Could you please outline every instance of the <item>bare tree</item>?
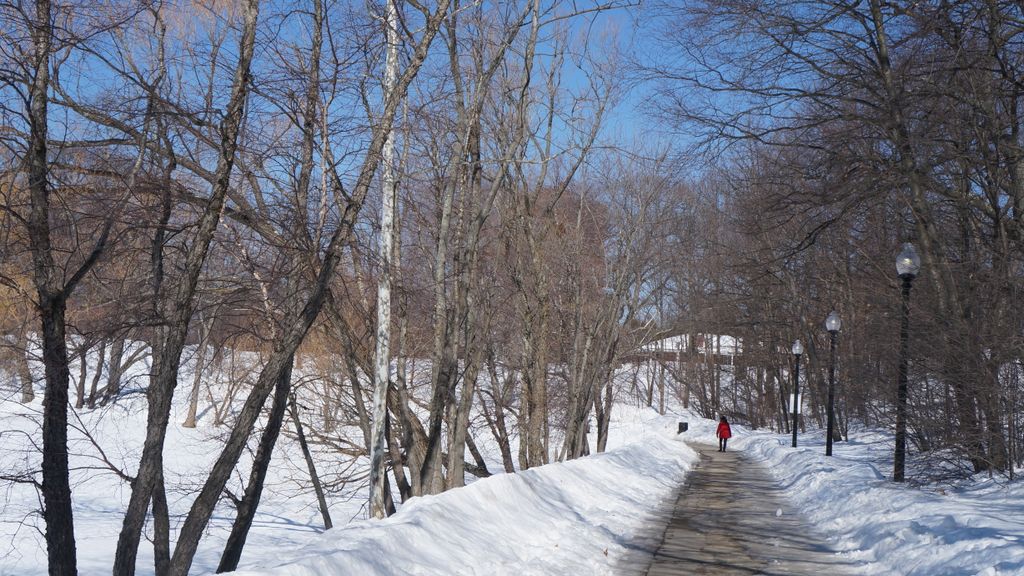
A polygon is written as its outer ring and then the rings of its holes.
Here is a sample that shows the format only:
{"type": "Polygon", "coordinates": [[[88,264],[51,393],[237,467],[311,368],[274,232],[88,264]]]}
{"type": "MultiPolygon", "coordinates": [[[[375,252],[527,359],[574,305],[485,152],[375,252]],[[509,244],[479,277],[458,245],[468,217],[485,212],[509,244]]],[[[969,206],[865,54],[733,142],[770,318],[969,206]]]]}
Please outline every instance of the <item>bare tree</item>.
{"type": "MultiPolygon", "coordinates": [[[[919,358],[920,376],[937,373],[948,387],[947,420],[957,422],[956,444],[975,470],[1007,468],[1005,410],[996,390],[1005,389],[996,366],[1020,354],[1003,345],[1007,340],[977,331],[981,309],[1006,310],[1004,298],[1020,280],[1007,272],[1008,247],[1019,238],[1018,182],[1019,118],[1017,111],[1021,54],[1014,40],[1021,32],[1009,23],[1017,18],[1016,7],[982,2],[931,5],[784,1],[761,4],[707,3],[661,7],[673,30],[663,29],[665,43],[682,49],[643,69],[676,89],[659,100],[665,117],[702,132],[709,148],[724,152],[746,169],[735,182],[760,198],[757,208],[770,211],[777,233],[762,226],[760,239],[773,244],[767,261],[760,258],[758,282],[772,284],[763,272],[778,273],[783,289],[792,276],[791,265],[816,257],[818,243],[839,251],[846,268],[827,272],[839,284],[822,282],[822,300],[789,317],[799,332],[812,332],[818,308],[845,302],[892,300],[893,288],[884,295],[871,294],[867,277],[892,284],[893,274],[881,274],[899,241],[914,240],[924,252],[923,278],[915,286],[915,316],[947,336],[919,358]],[[888,237],[864,237],[863,226],[870,223],[888,237]],[[980,277],[991,278],[998,291],[981,290],[980,277]],[[992,347],[1008,351],[993,362],[992,347]],[[868,254],[873,264],[862,263],[854,254],[868,254]]],[[[921,441],[931,435],[932,418],[916,412],[912,436],[921,441]]],[[[856,372],[872,373],[860,364],[892,362],[882,349],[871,359],[845,363],[856,372]]],[[[813,365],[811,394],[819,394],[821,367],[813,365]]],[[[925,378],[919,380],[923,402],[930,394],[925,378]]],[[[895,376],[888,366],[873,378],[895,376]]]]}
{"type": "MultiPolygon", "coordinates": [[[[382,201],[379,257],[381,261],[381,272],[378,279],[377,300],[377,313],[372,428],[370,445],[370,501],[371,515],[376,518],[385,517],[384,490],[384,451],[387,404],[386,400],[390,379],[391,298],[390,292],[393,275],[394,235],[394,218],[396,197],[395,134],[393,128],[384,144],[381,163],[382,177],[382,201]]],[[[385,32],[387,43],[384,83],[385,99],[389,97],[395,86],[398,70],[398,7],[395,0],[388,0],[386,5],[385,32]]]]}
{"type": "MultiPolygon", "coordinates": [[[[144,449],[119,538],[113,571],[116,576],[134,574],[136,554],[147,509],[155,491],[162,491],[162,453],[182,350],[184,346],[193,309],[196,285],[221,215],[230,182],[246,100],[249,93],[249,80],[259,9],[258,0],[250,0],[244,5],[242,33],[239,42],[239,57],[234,70],[230,96],[220,128],[220,145],[216,152],[218,158],[211,194],[200,219],[195,237],[187,252],[184,274],[162,312],[166,322],[154,351],[154,372],[148,392],[150,405],[144,449]]],[[[158,235],[153,257],[158,271],[162,265],[158,235]]],[[[160,273],[154,274],[155,282],[160,282],[160,273]]]]}

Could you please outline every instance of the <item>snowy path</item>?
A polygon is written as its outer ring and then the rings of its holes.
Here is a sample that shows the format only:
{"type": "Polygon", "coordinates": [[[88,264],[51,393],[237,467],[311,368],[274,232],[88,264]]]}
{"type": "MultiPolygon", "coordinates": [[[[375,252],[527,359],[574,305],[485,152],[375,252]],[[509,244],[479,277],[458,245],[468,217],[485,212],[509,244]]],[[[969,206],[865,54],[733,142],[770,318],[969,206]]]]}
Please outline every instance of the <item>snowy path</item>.
{"type": "Polygon", "coordinates": [[[714,445],[693,445],[702,455],[699,467],[691,473],[677,501],[662,542],[647,572],[651,576],[667,576],[689,574],[738,575],[753,574],[776,575],[827,574],[834,576],[858,573],[855,563],[836,554],[792,509],[779,486],[762,466],[734,451],[719,453],[714,445]]]}

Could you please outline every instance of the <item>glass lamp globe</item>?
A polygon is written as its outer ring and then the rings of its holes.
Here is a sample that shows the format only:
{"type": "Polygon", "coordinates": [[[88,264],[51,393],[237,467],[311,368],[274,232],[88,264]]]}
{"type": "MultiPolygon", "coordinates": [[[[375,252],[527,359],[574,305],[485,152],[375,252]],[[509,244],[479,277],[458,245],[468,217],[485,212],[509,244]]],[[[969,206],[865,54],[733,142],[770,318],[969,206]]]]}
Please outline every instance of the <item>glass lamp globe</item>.
{"type": "Polygon", "coordinates": [[[901,278],[906,277],[912,278],[918,274],[921,263],[920,258],[913,244],[908,242],[903,244],[902,248],[896,259],[896,266],[898,274],[901,278]]]}
{"type": "Polygon", "coordinates": [[[832,332],[838,332],[841,327],[841,320],[839,315],[837,311],[833,310],[826,318],[825,324],[827,331],[832,332]]]}
{"type": "Polygon", "coordinates": [[[800,355],[804,352],[803,346],[799,339],[794,341],[792,348],[792,353],[795,355],[800,355]]]}

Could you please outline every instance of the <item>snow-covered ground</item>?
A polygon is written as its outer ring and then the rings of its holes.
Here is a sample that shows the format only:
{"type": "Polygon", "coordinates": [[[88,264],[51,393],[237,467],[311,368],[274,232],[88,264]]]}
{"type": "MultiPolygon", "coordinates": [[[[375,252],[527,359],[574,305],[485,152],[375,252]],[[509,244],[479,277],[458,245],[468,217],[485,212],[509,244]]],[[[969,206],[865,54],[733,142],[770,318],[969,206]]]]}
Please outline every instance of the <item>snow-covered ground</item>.
{"type": "MultiPolygon", "coordinates": [[[[276,558],[253,560],[241,575],[323,576],[338,574],[608,574],[631,553],[630,542],[649,542],[643,526],[656,505],[667,505],[696,455],[679,441],[714,443],[715,421],[696,418],[689,414],[659,417],[650,410],[618,406],[611,437],[634,440],[603,455],[531,469],[521,474],[478,481],[466,488],[409,504],[393,517],[382,522],[362,521],[315,537],[276,558]],[[686,434],[675,436],[675,421],[684,418],[691,424],[686,434]]],[[[833,457],[826,457],[820,432],[802,435],[799,449],[790,448],[790,437],[735,427],[737,435],[732,448],[764,462],[782,485],[794,508],[807,517],[845,556],[864,565],[864,575],[1024,575],[1024,486],[980,479],[966,488],[912,488],[891,483],[892,438],[863,430],[848,442],[836,444],[833,457]]]]}
{"type": "MultiPolygon", "coordinates": [[[[849,442],[834,443],[832,458],[824,456],[824,435],[821,430],[799,435],[799,449],[792,449],[790,435],[752,433],[734,425],[738,435],[729,445],[764,463],[785,488],[794,511],[802,514],[832,542],[840,553],[865,563],[865,575],[933,576],[938,575],[1024,575],[1024,482],[1006,483],[981,476],[959,488],[938,485],[917,487],[892,483],[892,458],[894,441],[891,434],[868,431],[853,432],[849,442]]],[[[700,421],[688,437],[713,442],[713,421],[700,421]]]]}
{"type": "MultiPolygon", "coordinates": [[[[129,393],[116,403],[101,408],[70,411],[69,453],[79,573],[85,576],[110,573],[117,538],[130,495],[130,486],[111,467],[134,475],[141,454],[146,424],[146,401],[142,393],[129,393]]],[[[271,556],[290,538],[322,532],[322,521],[309,480],[307,467],[292,433],[290,419],[274,453],[259,510],[248,539],[246,551],[271,556]]],[[[222,447],[227,426],[214,426],[209,397],[200,402],[200,416],[197,428],[183,428],[194,367],[194,348],[186,354],[165,443],[164,458],[172,532],[180,524],[222,447]]],[[[47,574],[40,496],[33,485],[0,481],[0,576],[34,576],[47,574]]],[[[17,390],[6,388],[0,392],[0,477],[40,469],[40,452],[42,395],[39,389],[34,403],[20,405],[17,390]]],[[[353,460],[324,444],[311,445],[321,477],[333,485],[329,506],[336,525],[363,516],[364,495],[359,482],[344,483],[352,474],[353,460]]],[[[221,502],[197,551],[193,569],[197,573],[214,571],[235,517],[231,505],[221,502]]],[[[245,452],[228,489],[239,495],[252,460],[252,450],[245,452]]],[[[138,574],[144,576],[153,573],[153,546],[145,539],[139,549],[138,574]]],[[[127,376],[129,390],[143,384],[149,369],[148,359],[134,366],[127,376]]],[[[362,439],[357,430],[339,430],[338,436],[362,439]]],[[[313,419],[315,414],[303,412],[304,420],[313,419]]],[[[77,361],[71,372],[77,375],[77,361]]]]}
{"type": "MultiPolygon", "coordinates": [[[[321,522],[312,494],[302,488],[304,464],[294,444],[282,437],[283,450],[276,450],[265,495],[242,557],[241,574],[439,574],[615,574],[615,566],[643,554],[661,539],[648,520],[661,508],[669,505],[698,455],[673,433],[676,417],[658,415],[656,411],[616,405],[608,452],[571,462],[556,463],[512,475],[500,474],[440,495],[415,499],[403,506],[397,515],[382,521],[364,520],[364,490],[333,495],[331,509],[337,528],[320,533],[321,522]]],[[[100,446],[111,461],[130,470],[139,451],[145,424],[144,404],[136,398],[133,411],[120,406],[84,413],[78,428],[89,431],[90,440],[80,430],[72,432],[73,495],[80,574],[109,574],[122,515],[131,491],[97,458],[100,446]]],[[[0,576],[46,575],[46,556],[35,490],[27,485],[6,486],[0,511],[0,576]]],[[[185,429],[173,424],[170,429],[164,456],[170,485],[180,486],[168,494],[172,516],[186,513],[191,500],[184,487],[197,487],[220,447],[219,428],[185,429]]],[[[6,430],[0,436],[0,460],[12,469],[30,467],[39,457],[27,439],[38,434],[38,401],[26,407],[11,400],[0,402],[0,418],[6,430]]],[[[213,573],[230,527],[233,512],[225,505],[212,521],[192,568],[195,574],[213,573]]],[[[146,542],[140,547],[139,574],[152,574],[152,546],[146,542]]],[[[489,465],[492,471],[501,471],[497,451],[489,465]]],[[[333,458],[329,453],[319,454],[320,467],[333,458]]],[[[179,406],[171,422],[181,422],[183,408],[179,406]]]]}
{"type": "MultiPolygon", "coordinates": [[[[317,575],[354,574],[608,574],[652,545],[650,519],[659,507],[668,505],[697,456],[683,441],[713,442],[714,423],[678,409],[660,417],[654,410],[617,403],[614,407],[608,452],[567,463],[556,463],[513,475],[499,474],[437,496],[414,499],[392,517],[381,521],[365,520],[364,491],[360,485],[336,486],[330,501],[336,528],[323,532],[297,447],[287,437],[275,455],[266,493],[242,559],[241,574],[317,575]],[[676,421],[689,421],[690,431],[676,436],[676,421]]],[[[729,446],[767,464],[788,492],[793,513],[802,513],[847,556],[865,564],[864,573],[897,575],[1024,574],[1024,484],[979,478],[957,487],[895,485],[890,481],[892,438],[886,431],[856,431],[849,442],[835,444],[835,457],[825,458],[821,431],[801,434],[800,449],[789,448],[789,437],[735,426],[736,437],[729,446]]],[[[145,423],[144,401],[140,397],[109,408],[84,412],[72,437],[73,489],[80,574],[108,574],[128,491],[128,485],[110,471],[99,455],[129,471],[136,465],[145,423]]],[[[31,485],[5,483],[0,494],[0,576],[34,576],[46,573],[38,496],[31,485]]],[[[202,481],[204,468],[221,447],[220,430],[201,417],[198,429],[170,428],[166,453],[171,514],[182,515],[191,503],[190,489],[202,481]]],[[[0,398],[0,468],[5,474],[38,465],[38,401],[25,407],[12,397],[0,398]]],[[[217,513],[202,543],[192,571],[197,574],[213,573],[233,516],[228,505],[217,513]]],[[[351,462],[321,446],[317,461],[328,480],[349,477],[351,462]]],[[[144,542],[140,550],[140,575],[150,574],[152,546],[144,542]]],[[[483,442],[491,471],[501,471],[499,456],[483,442]]],[[[183,406],[177,406],[172,422],[181,423],[183,406]]]]}
{"type": "Polygon", "coordinates": [[[320,576],[342,574],[491,575],[495,574],[540,575],[616,574],[616,566],[640,556],[660,542],[660,532],[651,532],[652,516],[660,507],[670,506],[681,482],[699,456],[682,441],[665,432],[675,422],[646,415],[624,425],[639,433],[634,443],[575,461],[552,464],[512,475],[500,475],[436,496],[415,499],[393,516],[381,521],[360,521],[309,539],[302,547],[250,563],[237,573],[241,575],[320,576]]]}
{"type": "MultiPolygon", "coordinates": [[[[631,553],[630,541],[645,541],[644,526],[656,506],[667,504],[696,456],[680,440],[713,443],[716,422],[682,414],[659,417],[652,411],[619,405],[611,436],[634,440],[604,454],[479,481],[465,488],[412,503],[385,521],[362,521],[311,538],[300,548],[272,559],[262,558],[242,568],[245,575],[315,576],[338,574],[608,574],[631,553]],[[691,424],[689,432],[675,436],[675,422],[683,418],[691,424]]],[[[864,575],[1024,575],[1024,484],[979,479],[966,488],[917,488],[891,483],[891,436],[872,432],[858,432],[850,442],[835,443],[833,458],[826,457],[820,433],[801,434],[799,450],[790,448],[790,436],[750,431],[737,425],[733,448],[765,463],[788,493],[792,507],[784,513],[801,513],[834,543],[839,553],[864,564],[864,575]]]]}

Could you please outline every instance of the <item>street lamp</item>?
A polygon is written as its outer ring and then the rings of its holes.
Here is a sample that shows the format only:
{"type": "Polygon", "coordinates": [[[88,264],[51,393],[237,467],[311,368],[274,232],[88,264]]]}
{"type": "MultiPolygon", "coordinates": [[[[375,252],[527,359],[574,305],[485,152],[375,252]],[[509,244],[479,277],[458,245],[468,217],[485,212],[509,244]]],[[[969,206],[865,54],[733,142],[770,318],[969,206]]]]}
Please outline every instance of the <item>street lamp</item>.
{"type": "Polygon", "coordinates": [[[904,244],[896,259],[896,268],[899,276],[902,281],[902,296],[899,364],[898,373],[897,405],[894,464],[894,482],[904,482],[906,444],[906,408],[908,392],[908,353],[909,301],[912,282],[920,270],[920,259],[913,245],[909,242],[904,244]]]}
{"type": "Polygon", "coordinates": [[[797,433],[800,403],[799,400],[799,375],[800,357],[803,352],[803,346],[798,338],[792,345],[792,352],[795,358],[793,403],[792,407],[793,417],[792,442],[792,447],[797,448],[797,433]]]}
{"type": "Polygon", "coordinates": [[[833,310],[826,319],[825,324],[826,328],[830,335],[830,355],[827,418],[826,456],[831,456],[832,452],[834,423],[834,404],[835,370],[836,338],[841,326],[841,322],[840,317],[837,311],[833,310]]]}

